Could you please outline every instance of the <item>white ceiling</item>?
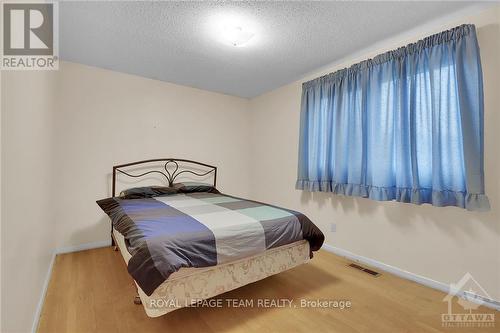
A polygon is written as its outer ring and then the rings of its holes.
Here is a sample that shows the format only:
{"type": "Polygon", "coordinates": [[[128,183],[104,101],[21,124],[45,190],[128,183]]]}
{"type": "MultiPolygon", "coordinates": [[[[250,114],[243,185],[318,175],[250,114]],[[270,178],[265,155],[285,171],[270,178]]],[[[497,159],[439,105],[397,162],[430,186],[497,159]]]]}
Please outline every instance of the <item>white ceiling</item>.
{"type": "Polygon", "coordinates": [[[60,2],[60,53],[61,59],[222,93],[244,97],[253,97],[295,80],[307,73],[381,40],[429,21],[471,5],[466,2],[231,2],[60,2]],[[228,46],[217,41],[213,31],[213,24],[228,15],[239,18],[255,32],[255,37],[244,47],[228,46]]]}

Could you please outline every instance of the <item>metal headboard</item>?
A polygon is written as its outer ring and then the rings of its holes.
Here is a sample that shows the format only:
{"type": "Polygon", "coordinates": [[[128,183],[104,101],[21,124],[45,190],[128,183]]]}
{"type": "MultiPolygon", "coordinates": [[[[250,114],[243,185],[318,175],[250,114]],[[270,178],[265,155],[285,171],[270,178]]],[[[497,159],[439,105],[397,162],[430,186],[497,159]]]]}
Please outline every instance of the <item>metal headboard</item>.
{"type": "Polygon", "coordinates": [[[213,180],[213,185],[216,186],[217,174],[217,167],[203,163],[195,161],[183,159],[164,158],[162,159],[154,159],[138,161],[119,165],[113,166],[112,183],[112,197],[116,196],[116,179],[117,173],[120,173],[130,177],[137,178],[152,174],[159,174],[165,177],[166,181],[168,182],[168,186],[173,186],[175,179],[182,174],[190,174],[201,177],[206,176],[213,172],[214,175],[213,180]],[[162,170],[151,170],[138,174],[134,174],[122,170],[123,168],[145,164],[153,162],[165,162],[162,170]],[[188,163],[194,165],[202,166],[209,169],[208,171],[199,173],[191,170],[186,169],[182,170],[179,166],[178,162],[188,163]],[[169,172],[168,168],[169,166],[173,166],[174,170],[169,172]]]}
{"type": "MultiPolygon", "coordinates": [[[[185,159],[165,158],[158,159],[152,159],[139,161],[113,166],[112,177],[112,196],[116,197],[116,185],[117,173],[119,173],[134,178],[138,178],[153,174],[159,174],[165,177],[166,181],[168,182],[168,186],[173,186],[174,182],[179,175],[184,174],[190,174],[201,177],[206,176],[213,172],[213,185],[216,186],[217,176],[217,167],[207,164],[195,161],[185,159]],[[152,163],[155,162],[165,162],[161,170],[152,170],[136,174],[122,170],[124,168],[145,164],[152,163]],[[196,166],[201,166],[208,169],[206,172],[196,172],[188,169],[180,168],[178,162],[187,163],[196,166]],[[169,166],[173,167],[173,171],[168,170],[169,166]]],[[[113,226],[111,223],[111,244],[116,248],[116,244],[113,233],[113,226]]],[[[158,165],[156,165],[156,169],[158,169],[158,165]]]]}

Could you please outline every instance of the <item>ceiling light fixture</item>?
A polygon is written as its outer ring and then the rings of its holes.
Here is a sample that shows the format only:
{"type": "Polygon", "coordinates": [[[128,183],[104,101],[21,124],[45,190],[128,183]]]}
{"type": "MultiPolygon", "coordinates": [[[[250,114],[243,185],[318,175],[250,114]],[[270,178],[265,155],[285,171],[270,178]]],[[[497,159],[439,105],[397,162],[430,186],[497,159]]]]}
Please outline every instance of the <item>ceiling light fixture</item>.
{"type": "Polygon", "coordinates": [[[213,14],[207,17],[207,21],[206,30],[210,37],[219,41],[220,43],[234,47],[243,47],[258,44],[260,39],[256,37],[260,30],[260,29],[253,19],[244,14],[226,11],[213,14]]]}
{"type": "Polygon", "coordinates": [[[224,40],[232,46],[239,47],[243,46],[250,41],[254,35],[254,33],[250,31],[244,29],[240,26],[225,26],[222,32],[222,36],[224,40]]]}

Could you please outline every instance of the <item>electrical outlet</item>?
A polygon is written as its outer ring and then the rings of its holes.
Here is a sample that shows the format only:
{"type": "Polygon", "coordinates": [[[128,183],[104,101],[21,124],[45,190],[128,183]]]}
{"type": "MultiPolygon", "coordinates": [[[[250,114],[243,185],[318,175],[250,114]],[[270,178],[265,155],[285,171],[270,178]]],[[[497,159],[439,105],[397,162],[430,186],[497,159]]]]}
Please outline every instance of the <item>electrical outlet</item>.
{"type": "Polygon", "coordinates": [[[336,232],[337,228],[335,223],[331,223],[331,224],[330,228],[331,232],[336,232]]]}

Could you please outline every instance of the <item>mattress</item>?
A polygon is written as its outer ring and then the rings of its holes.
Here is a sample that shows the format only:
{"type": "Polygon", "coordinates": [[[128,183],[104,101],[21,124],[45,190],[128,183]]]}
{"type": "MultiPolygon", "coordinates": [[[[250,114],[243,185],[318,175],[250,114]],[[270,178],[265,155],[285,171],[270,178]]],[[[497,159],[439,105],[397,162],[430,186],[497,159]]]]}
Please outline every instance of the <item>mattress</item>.
{"type": "MultiPolygon", "coordinates": [[[[232,262],[204,268],[183,268],[172,274],[149,296],[137,285],[137,289],[146,313],[150,317],[158,317],[176,309],[192,305],[202,300],[212,297],[298,266],[310,260],[310,250],[309,241],[301,240],[296,242],[267,250],[260,254],[232,262]]],[[[124,238],[118,231],[114,230],[113,236],[126,264],[132,255],[127,251],[124,238]]]]}

